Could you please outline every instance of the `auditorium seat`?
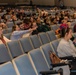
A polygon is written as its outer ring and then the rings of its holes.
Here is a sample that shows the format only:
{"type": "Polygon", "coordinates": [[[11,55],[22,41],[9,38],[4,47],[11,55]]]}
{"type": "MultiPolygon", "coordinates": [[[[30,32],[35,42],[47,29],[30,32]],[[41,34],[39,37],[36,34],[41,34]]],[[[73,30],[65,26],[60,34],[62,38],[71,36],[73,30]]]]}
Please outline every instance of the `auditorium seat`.
{"type": "Polygon", "coordinates": [[[8,28],[12,28],[13,25],[14,27],[14,23],[12,22],[7,22],[6,24],[8,28]]]}
{"type": "Polygon", "coordinates": [[[24,37],[26,38],[21,38],[19,41],[22,47],[22,48],[24,51],[26,53],[33,49],[34,49],[34,48],[29,38],[30,37],[24,37]]]}
{"type": "Polygon", "coordinates": [[[54,31],[48,31],[46,32],[51,42],[52,41],[57,39],[57,38],[54,31]]]}
{"type": "Polygon", "coordinates": [[[20,74],[21,75],[37,75],[34,69],[32,64],[31,63],[29,58],[27,54],[24,54],[20,56],[14,59],[13,58],[13,63],[14,65],[18,70],[20,74]]]}
{"type": "Polygon", "coordinates": [[[39,48],[41,48],[41,52],[43,52],[44,53],[49,64],[50,66],[51,60],[50,62],[50,57],[49,57],[51,52],[54,52],[55,53],[50,43],[43,45],[39,48]]]}
{"type": "Polygon", "coordinates": [[[56,54],[59,54],[57,52],[57,48],[60,40],[55,40],[51,42],[51,43],[56,54]]]}
{"type": "Polygon", "coordinates": [[[31,36],[30,37],[30,38],[34,47],[35,48],[39,48],[42,44],[40,40],[37,35],[33,35],[31,36]]]}
{"type": "Polygon", "coordinates": [[[12,41],[7,43],[7,47],[9,50],[13,58],[17,57],[18,56],[23,54],[23,52],[20,46],[18,41],[12,41]]]}
{"type": "Polygon", "coordinates": [[[8,61],[11,61],[11,57],[5,45],[4,44],[0,44],[0,64],[4,63],[8,61]]]}
{"type": "Polygon", "coordinates": [[[35,68],[37,69],[37,73],[38,73],[38,75],[42,75],[40,73],[42,73],[43,75],[48,75],[53,73],[53,74],[57,74],[58,73],[59,74],[57,71],[56,72],[54,71],[54,72],[52,72],[53,70],[49,70],[52,69],[52,67],[50,67],[46,61],[39,48],[38,49],[36,49],[29,52],[29,56],[31,58],[31,60],[35,66],[35,68]],[[45,74],[44,73],[45,73],[45,74]]]}
{"type": "Polygon", "coordinates": [[[15,70],[11,62],[6,62],[8,63],[1,64],[0,67],[0,75],[17,75],[15,70]]]}
{"type": "Polygon", "coordinates": [[[51,42],[50,41],[50,40],[46,33],[39,33],[38,35],[43,45],[44,44],[51,42]]]}
{"type": "Polygon", "coordinates": [[[51,25],[51,29],[54,31],[56,31],[59,27],[59,25],[51,25]]]}

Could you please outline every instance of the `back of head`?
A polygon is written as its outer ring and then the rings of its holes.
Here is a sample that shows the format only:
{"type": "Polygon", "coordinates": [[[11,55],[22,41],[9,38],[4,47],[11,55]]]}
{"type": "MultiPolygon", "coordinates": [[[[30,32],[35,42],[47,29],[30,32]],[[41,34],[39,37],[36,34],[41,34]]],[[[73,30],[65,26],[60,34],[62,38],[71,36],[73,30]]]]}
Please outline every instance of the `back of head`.
{"type": "Polygon", "coordinates": [[[23,22],[23,23],[28,24],[29,24],[30,20],[31,19],[25,18],[23,22]]]}
{"type": "Polygon", "coordinates": [[[65,37],[66,33],[70,33],[68,32],[72,29],[70,28],[63,28],[61,31],[61,37],[65,37]]]}

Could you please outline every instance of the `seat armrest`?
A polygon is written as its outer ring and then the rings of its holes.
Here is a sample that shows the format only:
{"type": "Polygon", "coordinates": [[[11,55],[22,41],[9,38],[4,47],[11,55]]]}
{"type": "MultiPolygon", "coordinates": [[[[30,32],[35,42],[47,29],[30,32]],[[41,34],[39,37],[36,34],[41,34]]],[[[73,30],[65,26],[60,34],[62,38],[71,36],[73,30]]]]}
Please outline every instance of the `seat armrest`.
{"type": "Polygon", "coordinates": [[[54,67],[62,66],[69,65],[69,62],[68,64],[64,63],[58,63],[56,64],[50,64],[54,67]]]}
{"type": "Polygon", "coordinates": [[[58,58],[63,59],[74,60],[76,57],[71,56],[67,56],[65,57],[60,57],[58,58]]]}
{"type": "Polygon", "coordinates": [[[76,75],[76,70],[71,70],[71,75],[76,75]]]}
{"type": "Polygon", "coordinates": [[[57,74],[60,73],[55,70],[51,70],[49,71],[41,71],[40,74],[45,75],[53,74],[57,74]]]}

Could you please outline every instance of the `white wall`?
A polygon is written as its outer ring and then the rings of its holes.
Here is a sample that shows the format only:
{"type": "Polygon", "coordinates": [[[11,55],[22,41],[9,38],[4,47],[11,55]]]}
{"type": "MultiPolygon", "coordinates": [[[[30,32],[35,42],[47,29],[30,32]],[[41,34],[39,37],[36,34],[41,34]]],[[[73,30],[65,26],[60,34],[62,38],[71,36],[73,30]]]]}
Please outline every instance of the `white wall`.
{"type": "MultiPolygon", "coordinates": [[[[55,1],[53,0],[33,0],[33,4],[42,5],[48,5],[52,6],[55,5],[55,1]]],[[[29,1],[31,0],[5,0],[0,0],[0,3],[18,3],[18,2],[22,3],[22,1],[24,2],[23,3],[26,1],[30,2],[29,1]]]]}
{"type": "Polygon", "coordinates": [[[76,0],[64,0],[64,4],[65,6],[69,6],[76,7],[76,0]]]}
{"type": "Polygon", "coordinates": [[[51,5],[51,6],[55,5],[55,1],[53,0],[33,0],[33,4],[42,5],[51,5]]]}

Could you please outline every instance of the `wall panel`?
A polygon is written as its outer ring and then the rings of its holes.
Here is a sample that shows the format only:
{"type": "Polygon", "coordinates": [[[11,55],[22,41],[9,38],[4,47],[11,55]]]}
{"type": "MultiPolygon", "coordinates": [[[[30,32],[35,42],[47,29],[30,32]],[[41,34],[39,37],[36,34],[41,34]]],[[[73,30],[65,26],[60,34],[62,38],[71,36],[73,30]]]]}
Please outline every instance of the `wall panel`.
{"type": "MultiPolygon", "coordinates": [[[[33,4],[42,5],[51,5],[51,6],[55,5],[55,1],[53,0],[33,0],[33,4]]],[[[30,0],[0,0],[0,3],[11,3],[9,4],[19,3],[30,2],[30,0]]]]}
{"type": "Polygon", "coordinates": [[[64,4],[65,6],[69,6],[76,7],[76,0],[64,0],[64,4]]]}

